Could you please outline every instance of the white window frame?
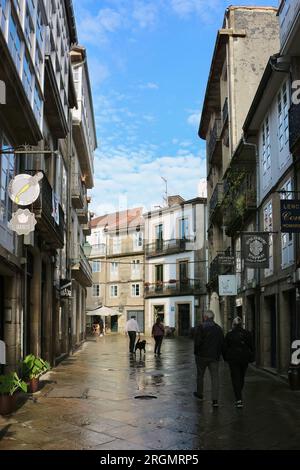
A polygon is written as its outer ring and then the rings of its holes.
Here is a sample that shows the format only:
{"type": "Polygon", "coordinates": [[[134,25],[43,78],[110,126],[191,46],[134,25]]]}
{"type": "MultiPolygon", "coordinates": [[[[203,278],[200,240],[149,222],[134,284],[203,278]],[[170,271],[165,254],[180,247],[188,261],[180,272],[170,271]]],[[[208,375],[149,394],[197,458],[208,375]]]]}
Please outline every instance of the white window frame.
{"type": "Polygon", "coordinates": [[[121,253],[122,243],[121,237],[114,237],[113,240],[113,254],[119,254],[121,253]]]}
{"type": "Polygon", "coordinates": [[[101,296],[101,285],[98,283],[94,284],[93,283],[92,290],[92,297],[97,297],[97,298],[101,296]]]}
{"type": "Polygon", "coordinates": [[[186,239],[188,238],[189,234],[189,218],[187,217],[181,217],[178,222],[179,222],[179,237],[181,240],[186,239]],[[184,234],[183,232],[184,230],[184,234]]]}
{"type": "Polygon", "coordinates": [[[143,247],[143,232],[139,231],[141,232],[136,232],[134,235],[134,249],[137,250],[141,250],[143,247]]]}
{"type": "MultiPolygon", "coordinates": [[[[282,269],[288,268],[290,266],[295,262],[295,257],[294,248],[295,238],[294,234],[290,233],[281,233],[281,265],[282,269]]],[[[287,193],[281,193],[281,199],[293,199],[293,193],[291,192],[293,189],[292,179],[291,178],[282,186],[281,191],[287,191],[287,193]]]]}
{"type": "MultiPolygon", "coordinates": [[[[264,231],[268,232],[272,232],[273,230],[273,204],[271,199],[264,207],[263,210],[264,222],[263,220],[264,227],[264,231]]],[[[269,268],[265,269],[264,271],[265,277],[272,275],[274,270],[274,261],[273,254],[274,244],[273,235],[274,234],[270,233],[269,238],[269,268]]]]}
{"type": "Polygon", "coordinates": [[[262,145],[262,166],[263,180],[265,184],[265,188],[267,186],[271,178],[271,147],[270,124],[270,115],[268,114],[265,119],[263,123],[261,131],[262,145]]]}
{"type": "Polygon", "coordinates": [[[134,297],[140,297],[141,295],[141,288],[140,283],[135,283],[131,285],[131,296],[134,297]]]}
{"type": "Polygon", "coordinates": [[[131,269],[132,276],[140,276],[141,262],[139,259],[134,259],[136,260],[132,260],[132,264],[131,269]]]}
{"type": "Polygon", "coordinates": [[[118,296],[118,285],[111,285],[110,288],[110,298],[117,298],[118,296]]]}
{"type": "Polygon", "coordinates": [[[102,268],[101,263],[101,261],[99,260],[93,260],[92,263],[92,272],[95,273],[100,273],[102,268]]]}

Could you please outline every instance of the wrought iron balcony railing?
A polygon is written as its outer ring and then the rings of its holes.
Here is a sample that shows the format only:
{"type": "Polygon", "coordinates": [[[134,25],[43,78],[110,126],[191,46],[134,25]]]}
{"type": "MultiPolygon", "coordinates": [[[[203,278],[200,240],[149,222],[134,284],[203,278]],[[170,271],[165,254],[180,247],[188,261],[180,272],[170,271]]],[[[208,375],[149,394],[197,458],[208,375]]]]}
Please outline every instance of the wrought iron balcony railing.
{"type": "Polygon", "coordinates": [[[180,239],[162,240],[158,239],[153,243],[146,245],[145,250],[146,256],[150,257],[153,256],[158,256],[166,254],[178,253],[179,252],[188,251],[193,249],[192,245],[195,239],[187,237],[188,238],[180,239]]]}
{"type": "Polygon", "coordinates": [[[145,297],[152,297],[189,295],[198,295],[204,292],[204,287],[200,280],[195,280],[187,279],[182,281],[176,280],[170,280],[166,282],[159,281],[155,283],[145,283],[145,287],[144,292],[145,297]]]}
{"type": "Polygon", "coordinates": [[[73,174],[72,175],[71,192],[72,198],[72,202],[75,209],[83,209],[85,206],[87,202],[87,194],[85,186],[82,181],[80,175],[81,174],[75,173],[73,174]]]}
{"type": "Polygon", "coordinates": [[[242,182],[234,192],[227,195],[227,203],[225,204],[224,215],[224,224],[226,227],[226,234],[230,236],[246,221],[250,214],[256,210],[257,206],[256,193],[256,189],[255,185],[253,181],[252,175],[250,175],[245,177],[245,178],[242,182]]]}
{"type": "MultiPolygon", "coordinates": [[[[36,217],[37,223],[37,229],[50,247],[54,249],[60,249],[64,247],[65,214],[62,208],[56,198],[53,190],[45,174],[40,182],[40,194],[38,198],[31,207],[36,217]]],[[[35,174],[37,171],[24,171],[28,174],[35,174]]]]}
{"type": "Polygon", "coordinates": [[[92,287],[92,269],[90,264],[86,256],[82,247],[81,246],[77,248],[77,253],[74,253],[73,257],[71,261],[72,276],[80,283],[86,287],[92,287]]]}
{"type": "Polygon", "coordinates": [[[221,155],[220,151],[222,147],[221,146],[221,119],[216,119],[212,130],[210,134],[209,140],[207,148],[208,158],[209,162],[212,162],[217,159],[215,158],[216,154],[221,155]]]}
{"type": "Polygon", "coordinates": [[[222,111],[223,127],[226,122],[227,122],[229,113],[228,98],[226,97],[223,107],[222,111]]]}
{"type": "Polygon", "coordinates": [[[223,184],[224,183],[217,183],[217,184],[214,190],[209,203],[209,214],[211,221],[213,217],[213,216],[216,211],[220,206],[223,200],[224,189],[223,184]]]}

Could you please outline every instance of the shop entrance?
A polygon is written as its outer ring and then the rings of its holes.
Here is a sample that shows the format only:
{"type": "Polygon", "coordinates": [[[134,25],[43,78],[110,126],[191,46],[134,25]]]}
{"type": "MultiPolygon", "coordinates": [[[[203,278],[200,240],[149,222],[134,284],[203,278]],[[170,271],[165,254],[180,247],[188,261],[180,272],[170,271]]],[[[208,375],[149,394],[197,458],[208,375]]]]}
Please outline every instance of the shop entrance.
{"type": "Polygon", "coordinates": [[[190,304],[178,304],[178,335],[181,336],[189,336],[190,332],[191,325],[190,324],[190,304]]]}

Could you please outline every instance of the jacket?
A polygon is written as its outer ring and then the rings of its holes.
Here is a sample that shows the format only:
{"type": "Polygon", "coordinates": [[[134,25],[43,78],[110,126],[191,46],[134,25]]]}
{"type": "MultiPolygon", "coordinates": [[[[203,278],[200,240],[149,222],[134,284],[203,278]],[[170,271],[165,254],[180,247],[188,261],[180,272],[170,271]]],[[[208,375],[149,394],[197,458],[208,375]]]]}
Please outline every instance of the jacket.
{"type": "Polygon", "coordinates": [[[242,364],[247,364],[254,361],[254,349],[252,335],[250,332],[244,329],[240,326],[236,326],[226,335],[223,348],[223,357],[225,361],[230,362],[242,364]]]}
{"type": "Polygon", "coordinates": [[[155,336],[164,336],[164,326],[162,324],[158,324],[156,322],[153,326],[152,331],[152,335],[155,336]]]}
{"type": "Polygon", "coordinates": [[[194,339],[194,354],[200,357],[208,358],[214,360],[219,360],[222,352],[223,345],[224,339],[224,335],[222,330],[220,326],[213,321],[205,321],[204,323],[200,324],[196,327],[194,339]]]}

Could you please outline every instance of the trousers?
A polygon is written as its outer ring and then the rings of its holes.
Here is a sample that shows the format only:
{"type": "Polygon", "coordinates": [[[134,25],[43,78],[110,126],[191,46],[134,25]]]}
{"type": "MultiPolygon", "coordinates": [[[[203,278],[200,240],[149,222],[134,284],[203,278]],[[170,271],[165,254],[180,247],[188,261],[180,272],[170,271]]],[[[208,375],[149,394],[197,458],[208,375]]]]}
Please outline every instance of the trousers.
{"type": "Polygon", "coordinates": [[[212,400],[218,400],[219,390],[219,361],[210,358],[206,358],[195,355],[197,370],[197,394],[203,396],[204,380],[205,372],[208,367],[210,374],[212,390],[211,392],[212,396],[212,400]]]}

